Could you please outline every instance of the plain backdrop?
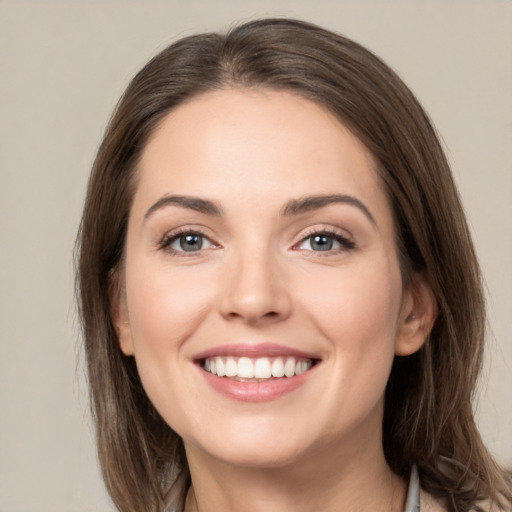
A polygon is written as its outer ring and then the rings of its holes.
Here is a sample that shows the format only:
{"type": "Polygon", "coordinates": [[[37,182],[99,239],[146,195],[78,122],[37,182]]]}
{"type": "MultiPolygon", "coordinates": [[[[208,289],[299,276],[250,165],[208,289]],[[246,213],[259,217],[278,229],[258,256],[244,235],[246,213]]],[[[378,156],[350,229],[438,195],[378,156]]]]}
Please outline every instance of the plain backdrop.
{"type": "Polygon", "coordinates": [[[110,113],[129,79],[150,57],[176,38],[204,30],[227,30],[234,22],[272,15],[299,17],[346,34],[372,49],[398,71],[426,107],[444,140],[467,211],[488,288],[488,303],[492,330],[476,409],[483,436],[500,461],[512,465],[512,268],[512,2],[495,0],[433,1],[253,0],[177,1],[0,1],[0,474],[0,512],[76,512],[113,510],[103,488],[96,461],[73,302],[72,252],[90,166],[110,113]]]}

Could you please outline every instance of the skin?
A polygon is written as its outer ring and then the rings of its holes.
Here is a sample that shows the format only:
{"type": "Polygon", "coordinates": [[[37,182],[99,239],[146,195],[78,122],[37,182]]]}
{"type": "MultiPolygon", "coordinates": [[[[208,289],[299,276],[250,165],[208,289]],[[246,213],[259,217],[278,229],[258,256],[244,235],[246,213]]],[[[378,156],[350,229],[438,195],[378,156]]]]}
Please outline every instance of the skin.
{"type": "Polygon", "coordinates": [[[353,134],[323,108],[290,92],[230,89],[206,93],[179,106],[165,118],[148,143],[139,166],[137,187],[130,214],[121,290],[113,315],[123,353],[134,356],[145,390],[164,419],[183,438],[192,478],[186,511],[338,510],[341,502],[346,510],[403,510],[406,486],[387,467],[382,447],[383,394],[395,355],[409,355],[420,348],[433,324],[437,308],[430,289],[421,276],[415,276],[414,286],[404,291],[395,244],[395,229],[389,201],[377,176],[373,157],[353,134]],[[271,342],[313,354],[320,360],[298,388],[273,400],[249,404],[217,393],[205,380],[194,358],[202,351],[224,344],[257,344],[271,342]],[[368,211],[349,203],[334,203],[293,215],[282,215],[285,204],[307,196],[340,194],[357,199],[368,211]],[[223,212],[216,216],[176,204],[162,204],[160,200],[170,194],[212,200],[223,212]],[[180,253],[179,239],[163,247],[178,230],[199,231],[205,236],[201,251],[180,253]],[[325,232],[350,239],[351,247],[336,244],[330,251],[313,251],[310,235],[325,232]]]}

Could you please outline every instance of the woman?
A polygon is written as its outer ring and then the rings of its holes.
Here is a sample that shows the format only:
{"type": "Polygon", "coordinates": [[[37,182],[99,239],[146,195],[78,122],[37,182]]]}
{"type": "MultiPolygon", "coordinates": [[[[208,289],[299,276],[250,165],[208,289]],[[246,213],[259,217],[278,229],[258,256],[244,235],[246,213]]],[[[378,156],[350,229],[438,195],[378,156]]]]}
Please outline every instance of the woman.
{"type": "Polygon", "coordinates": [[[507,510],[511,497],[509,476],[495,463],[483,445],[473,419],[471,397],[481,364],[485,318],[480,272],[456,188],[434,130],[422,108],[400,79],[374,55],[350,40],[303,22],[271,19],[246,23],[226,35],[206,34],[179,40],[150,61],[132,81],[117,107],[100,148],[91,175],[78,244],[78,288],[99,454],[106,484],[118,510],[156,511],[279,510],[507,510]]]}

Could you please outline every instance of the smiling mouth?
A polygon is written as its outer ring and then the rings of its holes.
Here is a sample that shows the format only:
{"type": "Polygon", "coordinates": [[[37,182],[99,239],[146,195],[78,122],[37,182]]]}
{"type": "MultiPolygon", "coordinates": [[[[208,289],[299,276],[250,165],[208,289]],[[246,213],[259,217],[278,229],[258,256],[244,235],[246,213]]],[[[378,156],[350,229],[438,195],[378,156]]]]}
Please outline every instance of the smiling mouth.
{"type": "Polygon", "coordinates": [[[280,379],[288,379],[299,375],[306,372],[319,362],[319,360],[289,356],[283,357],[260,357],[256,358],[244,357],[225,357],[217,356],[203,359],[199,363],[203,370],[219,377],[223,377],[240,382],[261,382],[280,379]]]}

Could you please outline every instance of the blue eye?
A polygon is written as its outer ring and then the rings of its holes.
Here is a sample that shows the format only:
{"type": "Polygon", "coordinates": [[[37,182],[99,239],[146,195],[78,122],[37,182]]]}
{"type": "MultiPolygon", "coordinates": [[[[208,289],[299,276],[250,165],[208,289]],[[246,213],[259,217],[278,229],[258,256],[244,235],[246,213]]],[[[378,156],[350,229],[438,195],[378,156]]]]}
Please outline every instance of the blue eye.
{"type": "Polygon", "coordinates": [[[298,247],[301,250],[306,250],[318,252],[338,251],[345,249],[350,249],[354,248],[355,244],[346,238],[339,235],[340,234],[320,233],[316,233],[309,236],[302,241],[298,247]]]}
{"type": "Polygon", "coordinates": [[[196,252],[213,247],[214,245],[209,239],[199,233],[187,232],[174,235],[163,241],[162,248],[176,252],[188,252],[186,253],[196,252]]]}

